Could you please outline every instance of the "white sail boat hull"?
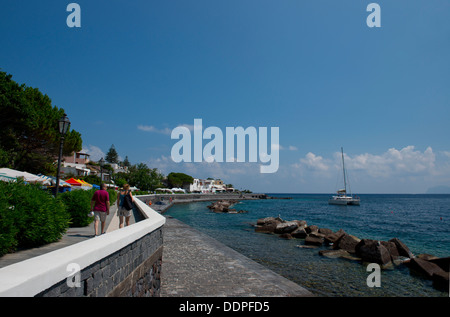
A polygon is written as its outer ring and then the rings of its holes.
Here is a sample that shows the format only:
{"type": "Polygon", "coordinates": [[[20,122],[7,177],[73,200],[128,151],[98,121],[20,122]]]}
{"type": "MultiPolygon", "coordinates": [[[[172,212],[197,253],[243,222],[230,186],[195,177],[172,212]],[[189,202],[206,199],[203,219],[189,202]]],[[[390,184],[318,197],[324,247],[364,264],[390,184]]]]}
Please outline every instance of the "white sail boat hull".
{"type": "Polygon", "coordinates": [[[328,203],[334,205],[360,205],[360,201],[359,198],[357,198],[350,196],[334,196],[330,199],[329,199],[328,203]]]}
{"type": "Polygon", "coordinates": [[[344,181],[344,189],[338,190],[336,196],[331,196],[333,197],[329,199],[328,203],[334,205],[360,205],[360,201],[359,197],[354,196],[350,194],[351,195],[347,195],[346,171],[345,169],[344,158],[343,148],[341,147],[342,162],[344,181]]]}

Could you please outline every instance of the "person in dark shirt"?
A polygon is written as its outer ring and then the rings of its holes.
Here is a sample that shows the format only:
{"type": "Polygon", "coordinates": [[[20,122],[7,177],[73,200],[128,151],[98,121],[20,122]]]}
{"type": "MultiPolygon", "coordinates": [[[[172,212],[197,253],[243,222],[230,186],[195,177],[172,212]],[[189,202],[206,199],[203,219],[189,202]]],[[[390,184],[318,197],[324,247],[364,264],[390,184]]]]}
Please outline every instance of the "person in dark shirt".
{"type": "Polygon", "coordinates": [[[93,196],[91,202],[91,209],[94,213],[94,222],[95,236],[99,235],[98,234],[98,224],[101,220],[101,233],[104,234],[105,232],[105,224],[107,215],[109,215],[110,204],[109,199],[109,195],[106,189],[106,184],[102,184],[101,189],[96,191],[93,196]]]}

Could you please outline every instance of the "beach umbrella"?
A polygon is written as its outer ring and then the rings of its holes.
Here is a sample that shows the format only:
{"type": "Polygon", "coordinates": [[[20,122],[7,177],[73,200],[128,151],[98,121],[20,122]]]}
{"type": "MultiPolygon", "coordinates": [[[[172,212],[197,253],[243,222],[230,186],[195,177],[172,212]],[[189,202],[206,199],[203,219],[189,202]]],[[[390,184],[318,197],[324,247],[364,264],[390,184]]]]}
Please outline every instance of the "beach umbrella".
{"type": "Polygon", "coordinates": [[[83,180],[80,180],[78,179],[76,180],[82,184],[82,186],[87,186],[92,187],[92,185],[88,183],[83,180]]]}
{"type": "Polygon", "coordinates": [[[14,177],[8,176],[5,174],[0,173],[0,181],[15,182],[18,180],[14,177]]]}
{"type": "MultiPolygon", "coordinates": [[[[41,174],[36,175],[38,176],[44,180],[44,185],[56,185],[56,177],[52,176],[48,176],[41,174]],[[46,182],[48,181],[49,183],[46,182]]],[[[68,183],[61,179],[60,180],[60,186],[67,187],[71,187],[71,184],[68,183]]]]}
{"type": "Polygon", "coordinates": [[[77,180],[73,178],[71,178],[65,181],[65,182],[73,186],[80,186],[81,188],[82,184],[82,183],[77,180]]]}
{"type": "Polygon", "coordinates": [[[0,168],[0,174],[7,177],[12,178],[23,178],[25,182],[31,183],[35,183],[42,179],[39,176],[26,172],[19,171],[7,168],[0,168]]]}

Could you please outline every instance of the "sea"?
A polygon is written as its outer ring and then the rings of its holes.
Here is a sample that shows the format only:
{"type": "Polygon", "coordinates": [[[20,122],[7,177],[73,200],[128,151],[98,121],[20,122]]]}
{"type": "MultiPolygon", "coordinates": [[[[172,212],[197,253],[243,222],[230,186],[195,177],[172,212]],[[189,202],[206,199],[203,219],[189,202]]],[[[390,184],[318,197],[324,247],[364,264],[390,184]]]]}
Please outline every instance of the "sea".
{"type": "Polygon", "coordinates": [[[435,289],[431,281],[412,271],[405,265],[392,266],[381,270],[380,287],[368,287],[368,280],[373,281],[373,272],[357,259],[331,258],[319,255],[319,251],[330,247],[305,248],[303,239],[286,240],[274,234],[258,233],[254,230],[257,219],[267,217],[280,217],[284,220],[305,220],[308,225],[315,225],[335,231],[342,229],[346,232],[359,238],[373,239],[386,241],[396,237],[407,245],[414,255],[425,253],[441,257],[450,257],[450,195],[360,194],[361,206],[346,206],[328,205],[329,194],[275,194],[267,193],[270,197],[290,199],[242,200],[233,208],[247,212],[235,214],[211,212],[207,207],[211,202],[198,202],[175,205],[165,212],[165,216],[171,216],[212,237],[233,249],[309,290],[316,296],[341,297],[449,297],[449,293],[435,289]]]}

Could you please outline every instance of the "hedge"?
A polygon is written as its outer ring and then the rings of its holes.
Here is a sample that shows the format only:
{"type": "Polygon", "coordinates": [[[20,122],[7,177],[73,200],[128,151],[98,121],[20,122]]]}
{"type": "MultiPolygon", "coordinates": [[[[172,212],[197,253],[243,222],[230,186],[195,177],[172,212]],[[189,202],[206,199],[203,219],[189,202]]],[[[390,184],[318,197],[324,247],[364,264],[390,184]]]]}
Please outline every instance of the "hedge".
{"type": "Polygon", "coordinates": [[[57,241],[62,237],[69,225],[70,217],[64,204],[59,198],[57,199],[41,189],[40,185],[26,185],[22,182],[0,182],[0,255],[16,250],[18,248],[24,248],[35,247],[57,241]]]}
{"type": "MultiPolygon", "coordinates": [[[[91,202],[93,196],[96,190],[92,189],[93,190],[77,190],[66,192],[60,195],[71,217],[70,227],[83,227],[89,225],[93,221],[93,217],[88,217],[88,213],[90,212],[91,202]]],[[[117,197],[117,193],[113,190],[108,190],[111,205],[114,203],[117,197]]]]}
{"type": "MultiPolygon", "coordinates": [[[[20,248],[25,248],[36,247],[53,242],[58,241],[63,235],[69,227],[83,227],[88,225],[93,221],[93,217],[87,217],[90,210],[91,202],[95,190],[76,190],[60,194],[55,198],[49,193],[45,191],[38,185],[28,185],[21,182],[4,182],[0,181],[0,256],[16,250],[20,248]]],[[[108,190],[110,198],[111,205],[116,201],[117,193],[113,190],[108,190]]]]}

